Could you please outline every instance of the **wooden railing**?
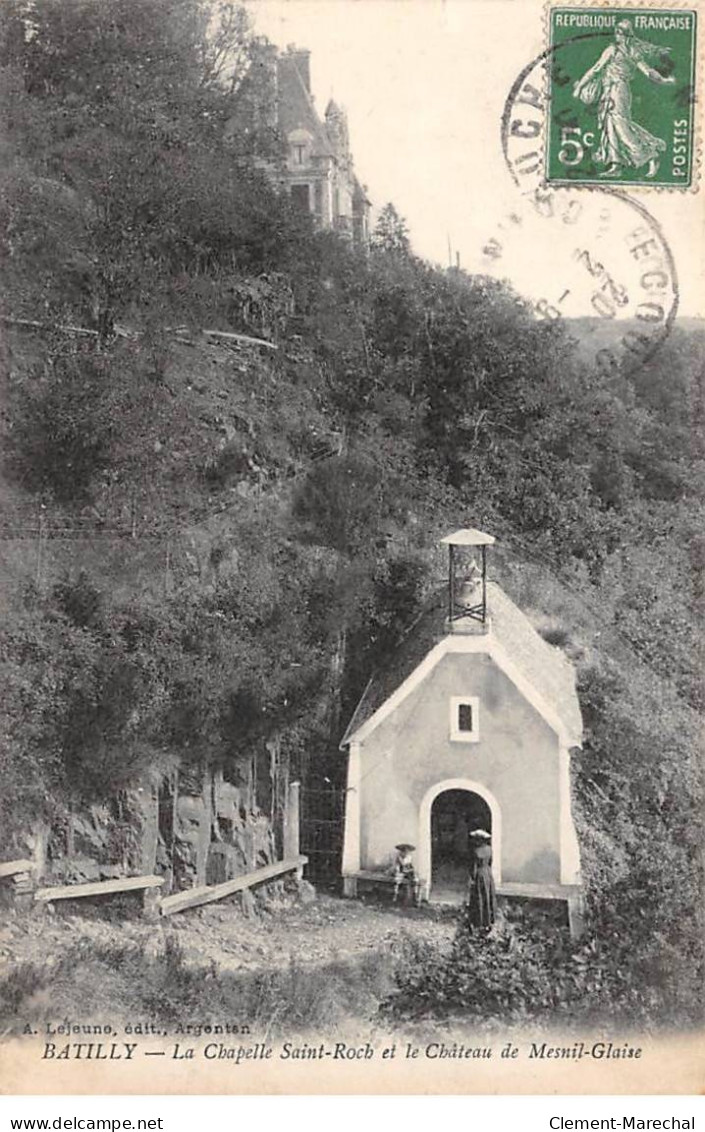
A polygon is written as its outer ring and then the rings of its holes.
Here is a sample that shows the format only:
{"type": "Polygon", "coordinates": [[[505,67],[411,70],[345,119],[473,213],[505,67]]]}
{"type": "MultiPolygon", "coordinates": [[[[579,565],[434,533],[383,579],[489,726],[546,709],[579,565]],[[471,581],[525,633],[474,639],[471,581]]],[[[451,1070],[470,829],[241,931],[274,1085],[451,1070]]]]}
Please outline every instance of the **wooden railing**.
{"type": "Polygon", "coordinates": [[[252,872],[214,886],[201,886],[166,897],[161,902],[161,914],[165,916],[184,910],[220,900],[231,895],[290,872],[300,873],[307,861],[307,857],[299,855],[280,862],[275,862],[252,872]]]}

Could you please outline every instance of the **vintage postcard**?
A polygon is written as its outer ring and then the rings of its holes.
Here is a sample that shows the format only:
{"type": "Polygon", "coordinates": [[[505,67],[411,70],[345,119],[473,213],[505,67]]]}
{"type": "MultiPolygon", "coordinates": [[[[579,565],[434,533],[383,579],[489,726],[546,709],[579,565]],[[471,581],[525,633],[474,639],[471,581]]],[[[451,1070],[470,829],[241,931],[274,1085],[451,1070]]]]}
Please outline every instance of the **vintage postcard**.
{"type": "Polygon", "coordinates": [[[700,4],[461,0],[5,0],[0,12],[2,327],[0,894],[0,1092],[7,1095],[317,1093],[696,1094],[705,1088],[702,630],[705,553],[702,517],[705,214],[702,183],[703,12],[700,4]]]}

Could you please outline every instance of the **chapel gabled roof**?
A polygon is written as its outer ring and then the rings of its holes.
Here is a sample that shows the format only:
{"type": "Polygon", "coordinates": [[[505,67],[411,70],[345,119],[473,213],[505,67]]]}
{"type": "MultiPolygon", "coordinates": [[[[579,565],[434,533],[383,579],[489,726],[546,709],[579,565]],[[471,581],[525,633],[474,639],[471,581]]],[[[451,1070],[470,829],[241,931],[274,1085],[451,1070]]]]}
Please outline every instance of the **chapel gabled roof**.
{"type": "MultiPolygon", "coordinates": [[[[474,636],[475,650],[489,654],[529,699],[569,746],[580,746],[582,737],[582,721],[573,667],[561,650],[545,641],[520,609],[496,583],[487,582],[489,628],[486,633],[474,636]]],[[[399,697],[408,681],[410,691],[416,673],[421,679],[427,666],[456,650],[456,644],[463,636],[447,633],[445,591],[439,591],[429,602],[425,610],[407,632],[388,664],[374,675],[363,694],[340,744],[341,749],[355,739],[366,736],[383,716],[391,697],[399,697]]]]}

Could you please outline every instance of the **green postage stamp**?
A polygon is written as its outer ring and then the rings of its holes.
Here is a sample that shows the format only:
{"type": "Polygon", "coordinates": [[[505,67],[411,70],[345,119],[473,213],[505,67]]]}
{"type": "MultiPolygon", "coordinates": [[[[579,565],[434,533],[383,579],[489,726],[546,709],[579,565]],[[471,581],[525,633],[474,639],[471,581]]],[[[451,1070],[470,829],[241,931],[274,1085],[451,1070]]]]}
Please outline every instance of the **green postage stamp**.
{"type": "Polygon", "coordinates": [[[547,56],[549,81],[549,117],[546,154],[546,180],[554,184],[605,183],[685,188],[692,184],[695,146],[694,130],[697,15],[693,10],[650,7],[556,7],[550,9],[550,49],[547,56]]]}

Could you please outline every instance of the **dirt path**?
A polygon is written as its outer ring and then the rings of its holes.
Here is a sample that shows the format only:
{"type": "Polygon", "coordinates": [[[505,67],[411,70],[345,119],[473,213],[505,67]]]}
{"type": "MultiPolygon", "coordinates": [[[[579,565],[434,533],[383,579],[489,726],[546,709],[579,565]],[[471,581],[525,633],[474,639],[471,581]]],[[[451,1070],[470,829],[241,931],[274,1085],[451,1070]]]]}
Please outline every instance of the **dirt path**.
{"type": "Polygon", "coordinates": [[[454,928],[453,921],[435,919],[416,911],[354,901],[323,895],[309,905],[296,904],[281,910],[262,914],[256,919],[234,921],[226,908],[207,908],[201,914],[199,923],[183,921],[174,925],[187,949],[204,946],[204,935],[215,939],[222,963],[227,958],[226,965],[259,966],[281,966],[293,961],[306,964],[321,964],[362,955],[367,952],[388,952],[395,949],[403,938],[413,937],[439,941],[451,938],[454,928]]]}
{"type": "Polygon", "coordinates": [[[195,964],[213,962],[228,970],[274,969],[294,962],[306,965],[321,965],[374,952],[390,953],[407,937],[440,941],[450,940],[455,926],[452,920],[437,919],[424,912],[318,894],[310,903],[285,899],[260,906],[248,917],[232,902],[187,911],[150,926],[138,919],[108,920],[91,908],[79,911],[60,911],[53,915],[11,918],[0,930],[0,974],[21,962],[42,964],[77,944],[102,948],[132,946],[156,957],[164,948],[167,940],[176,941],[186,960],[195,964]]]}
{"type": "Polygon", "coordinates": [[[136,1016],[157,1017],[168,1027],[176,1019],[217,1020],[228,1016],[247,1020],[259,1031],[301,1032],[327,1025],[368,1024],[391,989],[396,957],[409,939],[448,943],[454,932],[454,919],[436,918],[430,910],[406,909],[319,894],[314,900],[305,888],[302,897],[281,891],[260,896],[250,916],[234,901],[187,911],[151,924],[130,916],[135,907],[63,907],[54,913],[9,916],[0,929],[0,1036],[30,1018],[37,1022],[60,1019],[125,1023],[136,1016]]]}

